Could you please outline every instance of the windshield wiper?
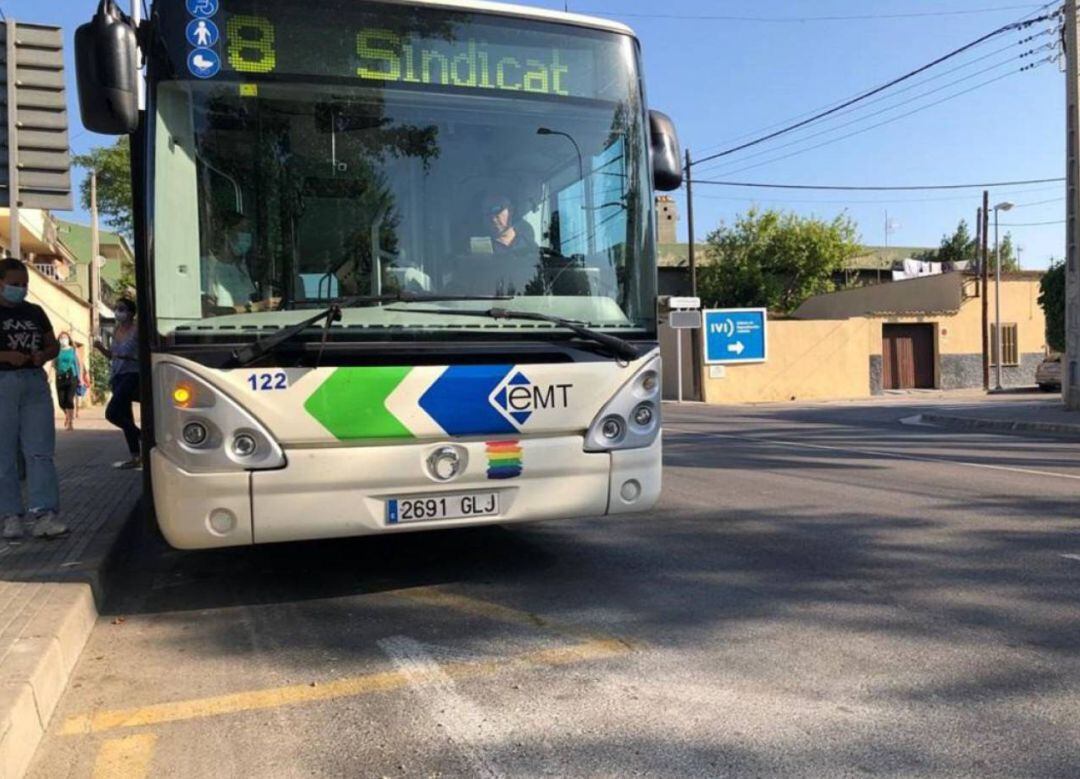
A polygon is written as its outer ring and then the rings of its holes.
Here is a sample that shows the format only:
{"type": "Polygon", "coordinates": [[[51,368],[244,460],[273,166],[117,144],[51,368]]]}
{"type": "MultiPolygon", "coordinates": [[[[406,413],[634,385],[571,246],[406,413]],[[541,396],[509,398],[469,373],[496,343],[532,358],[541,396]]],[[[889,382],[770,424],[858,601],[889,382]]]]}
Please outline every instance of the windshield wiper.
{"type": "Polygon", "coordinates": [[[537,312],[517,311],[500,308],[493,308],[484,310],[422,309],[386,309],[413,314],[424,314],[489,318],[497,320],[509,320],[516,319],[551,323],[569,330],[581,338],[605,347],[616,357],[629,362],[637,359],[641,356],[636,346],[621,338],[594,330],[580,322],[537,312]]]}
{"type": "Polygon", "coordinates": [[[325,321],[324,329],[329,330],[333,323],[342,320],[342,309],[351,307],[375,305],[383,303],[477,301],[511,300],[510,296],[461,296],[400,292],[392,294],[376,296],[357,296],[340,299],[327,308],[302,321],[273,334],[257,340],[249,345],[233,351],[232,357],[235,367],[243,367],[252,363],[271,351],[317,324],[325,321]]]}

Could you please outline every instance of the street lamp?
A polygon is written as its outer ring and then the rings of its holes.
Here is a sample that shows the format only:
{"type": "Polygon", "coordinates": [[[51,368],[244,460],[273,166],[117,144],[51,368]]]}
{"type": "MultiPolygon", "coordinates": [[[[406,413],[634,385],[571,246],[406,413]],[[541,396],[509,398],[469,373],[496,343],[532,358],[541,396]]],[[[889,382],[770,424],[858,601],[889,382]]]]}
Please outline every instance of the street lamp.
{"type": "Polygon", "coordinates": [[[996,372],[996,390],[1002,390],[1003,354],[1001,323],[1001,306],[1000,301],[1001,293],[1001,261],[1000,244],[998,236],[998,228],[999,224],[998,215],[999,211],[1008,211],[1015,207],[1013,203],[1006,201],[994,206],[995,252],[995,307],[996,329],[995,350],[996,372]]]}
{"type": "Polygon", "coordinates": [[[595,237],[594,215],[591,180],[585,176],[584,158],[580,145],[570,133],[545,127],[539,127],[536,135],[545,136],[559,136],[565,138],[573,145],[578,159],[579,175],[583,188],[583,195],[585,199],[582,210],[586,212],[587,252],[591,254],[595,237]]]}

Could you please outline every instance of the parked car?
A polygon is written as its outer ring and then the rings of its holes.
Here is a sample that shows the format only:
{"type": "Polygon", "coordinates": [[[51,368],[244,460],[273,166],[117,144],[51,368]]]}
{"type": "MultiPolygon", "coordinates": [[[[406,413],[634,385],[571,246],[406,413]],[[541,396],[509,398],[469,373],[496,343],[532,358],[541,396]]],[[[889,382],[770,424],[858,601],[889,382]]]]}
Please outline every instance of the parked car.
{"type": "Polygon", "coordinates": [[[1062,356],[1058,354],[1051,354],[1044,359],[1037,368],[1035,374],[1036,382],[1041,390],[1045,392],[1060,392],[1062,387],[1062,356]]]}

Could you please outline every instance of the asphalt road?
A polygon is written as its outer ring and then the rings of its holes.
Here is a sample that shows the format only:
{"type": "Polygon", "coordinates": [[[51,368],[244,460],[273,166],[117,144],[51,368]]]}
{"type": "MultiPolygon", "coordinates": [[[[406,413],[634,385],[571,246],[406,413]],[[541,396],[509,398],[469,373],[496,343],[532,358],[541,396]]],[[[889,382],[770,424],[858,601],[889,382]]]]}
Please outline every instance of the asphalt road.
{"type": "Polygon", "coordinates": [[[31,776],[299,777],[864,776],[1078,777],[1080,764],[1080,442],[961,433],[898,424],[920,408],[906,400],[880,404],[667,411],[665,494],[660,508],[646,516],[193,554],[171,551],[145,539],[132,551],[115,601],[97,626],[33,766],[31,776]]]}

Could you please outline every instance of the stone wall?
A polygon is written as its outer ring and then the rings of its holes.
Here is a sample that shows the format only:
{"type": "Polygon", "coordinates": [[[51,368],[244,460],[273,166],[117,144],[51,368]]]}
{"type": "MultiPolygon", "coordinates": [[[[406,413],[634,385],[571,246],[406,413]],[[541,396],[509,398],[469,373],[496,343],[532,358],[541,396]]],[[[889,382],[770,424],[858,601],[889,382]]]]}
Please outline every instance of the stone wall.
{"type": "MultiPolygon", "coordinates": [[[[940,389],[982,388],[983,384],[983,363],[981,354],[943,354],[940,358],[940,389]]],[[[1029,386],[1035,384],[1035,370],[1045,356],[1041,353],[1024,353],[1018,366],[1004,366],[1002,373],[1003,386],[1009,387],[1029,386]]],[[[996,381],[996,369],[991,365],[990,378],[992,388],[996,381]]]]}

